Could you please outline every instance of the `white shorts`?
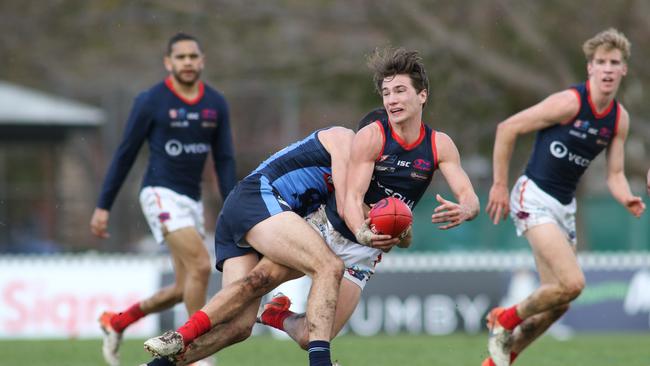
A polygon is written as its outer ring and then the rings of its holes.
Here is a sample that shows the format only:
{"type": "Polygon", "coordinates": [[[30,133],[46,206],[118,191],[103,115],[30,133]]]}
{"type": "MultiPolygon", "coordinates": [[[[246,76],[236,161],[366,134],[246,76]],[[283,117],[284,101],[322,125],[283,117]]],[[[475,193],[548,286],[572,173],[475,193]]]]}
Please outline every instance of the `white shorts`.
{"type": "Polygon", "coordinates": [[[142,210],[154,237],[158,243],[163,244],[165,234],[186,227],[195,227],[201,236],[205,237],[204,225],[203,208],[202,203],[163,187],[153,187],[149,186],[142,189],[139,197],[142,210]]]}
{"type": "Polygon", "coordinates": [[[574,197],[571,203],[564,205],[540,188],[531,180],[527,176],[523,175],[516,182],[511,193],[510,200],[510,214],[512,219],[515,224],[518,236],[524,234],[528,229],[538,225],[549,223],[556,223],[566,235],[571,244],[576,245],[576,231],[575,224],[576,202],[574,197]]]}
{"type": "Polygon", "coordinates": [[[327,218],[324,204],[319,209],[306,217],[306,221],[320,234],[333,252],[344,262],[346,269],[344,273],[344,277],[359,286],[363,290],[367,282],[375,271],[376,264],[380,262],[382,252],[381,250],[361,245],[347,239],[334,229],[332,225],[327,218]]]}

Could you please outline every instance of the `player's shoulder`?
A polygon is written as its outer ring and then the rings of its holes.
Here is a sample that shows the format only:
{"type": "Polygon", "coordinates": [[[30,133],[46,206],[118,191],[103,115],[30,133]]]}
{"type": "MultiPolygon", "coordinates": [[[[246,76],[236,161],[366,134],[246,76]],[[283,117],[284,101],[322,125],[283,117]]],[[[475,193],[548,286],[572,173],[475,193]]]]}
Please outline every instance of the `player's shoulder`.
{"type": "Polygon", "coordinates": [[[155,105],[160,99],[159,97],[168,90],[163,81],[159,83],[155,84],[147,89],[140,91],[136,96],[134,100],[134,104],[135,108],[142,110],[148,110],[155,109],[155,105]]]}
{"type": "Polygon", "coordinates": [[[345,138],[350,138],[354,135],[354,131],[348,128],[340,126],[330,126],[332,127],[325,128],[319,131],[319,135],[326,135],[331,136],[334,138],[344,137],[345,138]]]}
{"type": "Polygon", "coordinates": [[[450,136],[444,132],[437,130],[433,130],[432,128],[432,134],[434,139],[437,146],[455,146],[455,144],[450,136]]]}
{"type": "Polygon", "coordinates": [[[225,103],[226,99],[223,93],[217,89],[205,82],[203,82],[205,95],[209,97],[225,103]]]}
{"type": "Polygon", "coordinates": [[[354,136],[354,133],[351,129],[340,126],[331,126],[333,127],[324,128],[320,130],[316,131],[317,137],[326,148],[329,151],[333,147],[340,145],[350,144],[354,136]]]}

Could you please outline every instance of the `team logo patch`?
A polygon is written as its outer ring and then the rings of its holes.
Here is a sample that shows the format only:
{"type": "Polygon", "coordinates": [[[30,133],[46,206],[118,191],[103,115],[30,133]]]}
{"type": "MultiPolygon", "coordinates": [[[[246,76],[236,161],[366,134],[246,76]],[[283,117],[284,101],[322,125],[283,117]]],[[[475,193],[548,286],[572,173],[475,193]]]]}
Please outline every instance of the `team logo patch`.
{"type": "Polygon", "coordinates": [[[586,131],[588,130],[590,126],[590,121],[576,120],[573,125],[574,127],[575,128],[582,131],[586,131]]]}
{"type": "Polygon", "coordinates": [[[530,215],[528,212],[522,211],[518,211],[516,215],[519,219],[523,220],[527,219],[530,215]]]}
{"type": "Polygon", "coordinates": [[[203,109],[201,112],[201,117],[202,119],[215,120],[217,119],[217,111],[214,109],[203,109]]]}
{"type": "Polygon", "coordinates": [[[392,164],[396,162],[397,156],[395,155],[382,155],[378,160],[378,162],[389,164],[392,164]]]}
{"type": "Polygon", "coordinates": [[[169,113],[169,117],[172,119],[174,119],[178,118],[178,113],[176,109],[170,109],[168,113],[169,113]]]}
{"type": "Polygon", "coordinates": [[[163,212],[158,215],[159,222],[163,223],[169,220],[171,217],[169,212],[163,212]]]}
{"type": "Polygon", "coordinates": [[[612,136],[612,132],[609,128],[605,127],[601,127],[603,128],[600,128],[598,135],[605,138],[609,138],[612,136]]]}
{"type": "Polygon", "coordinates": [[[431,170],[433,165],[430,161],[422,159],[416,159],[413,163],[412,165],[414,169],[425,171],[429,171],[431,170]]]}
{"type": "Polygon", "coordinates": [[[187,113],[187,111],[183,108],[179,108],[177,114],[178,112],[178,118],[182,120],[186,119],[187,113]]]}

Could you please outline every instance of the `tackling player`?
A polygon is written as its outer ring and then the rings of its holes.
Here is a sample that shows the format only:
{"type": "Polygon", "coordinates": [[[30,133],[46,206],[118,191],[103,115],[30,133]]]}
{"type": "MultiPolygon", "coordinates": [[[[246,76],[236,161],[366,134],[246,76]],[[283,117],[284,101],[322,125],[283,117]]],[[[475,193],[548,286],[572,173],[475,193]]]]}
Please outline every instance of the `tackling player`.
{"type": "Polygon", "coordinates": [[[220,332],[221,339],[209,346],[222,348],[247,338],[252,330],[262,296],[283,281],[307,274],[313,280],[306,311],[309,316],[308,346],[310,366],[331,366],[329,344],[340,282],[343,272],[343,264],[324,243],[322,238],[302,218],[319,207],[334,188],[342,185],[353,132],[340,126],[318,131],[273,155],[237,185],[225,202],[217,223],[215,242],[218,269],[223,271],[223,288],[182,327],[146,341],[144,346],[155,355],[166,357],[182,353],[188,344],[213,328],[223,330],[221,324],[228,322],[227,330],[220,332]]]}

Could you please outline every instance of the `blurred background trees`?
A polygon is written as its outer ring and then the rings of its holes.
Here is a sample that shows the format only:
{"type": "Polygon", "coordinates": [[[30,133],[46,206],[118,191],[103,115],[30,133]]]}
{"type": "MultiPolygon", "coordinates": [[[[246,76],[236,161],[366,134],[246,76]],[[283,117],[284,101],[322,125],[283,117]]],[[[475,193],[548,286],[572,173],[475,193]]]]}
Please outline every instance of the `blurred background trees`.
{"type": "MultiPolygon", "coordinates": [[[[102,128],[69,134],[66,142],[51,153],[66,156],[49,174],[59,177],[52,189],[56,230],[46,235],[65,250],[133,250],[133,243],[149,234],[136,198],[146,159],[146,147],[118,197],[112,216],[110,241],[101,242],[91,237],[87,228],[102,179],[119,140],[134,95],[165,77],[162,59],[168,37],[181,30],[198,36],[207,57],[204,79],[225,94],[230,104],[240,178],[254,168],[264,157],[314,129],[336,123],[353,128],[364,112],[380,104],[364,60],[375,48],[390,45],[420,50],[427,66],[431,88],[424,121],[451,136],[459,147],[463,162],[477,190],[485,197],[491,181],[491,154],[495,125],[511,114],[540,100],[548,94],[584,80],[587,71],[581,48],[583,41],[611,25],[626,33],[633,45],[628,75],[618,96],[630,113],[632,122],[627,151],[626,170],[636,193],[642,194],[650,139],[650,105],[644,102],[644,89],[650,78],[649,50],[643,47],[650,34],[650,4],[647,0],[595,1],[512,1],[508,0],[462,1],[387,0],[313,1],[278,0],[104,1],[59,0],[40,2],[4,0],[0,5],[0,79],[99,106],[108,114],[102,128]]],[[[597,159],[580,188],[581,196],[596,196],[606,193],[603,157],[597,159]]],[[[211,229],[222,199],[216,193],[214,176],[208,168],[204,186],[208,225],[211,229]]],[[[518,175],[529,154],[532,136],[519,142],[510,171],[518,175]]],[[[439,178],[431,189],[446,190],[439,178]]],[[[0,231],[17,224],[5,219],[0,231]]],[[[0,192],[11,197],[12,188],[0,192]]]]}

